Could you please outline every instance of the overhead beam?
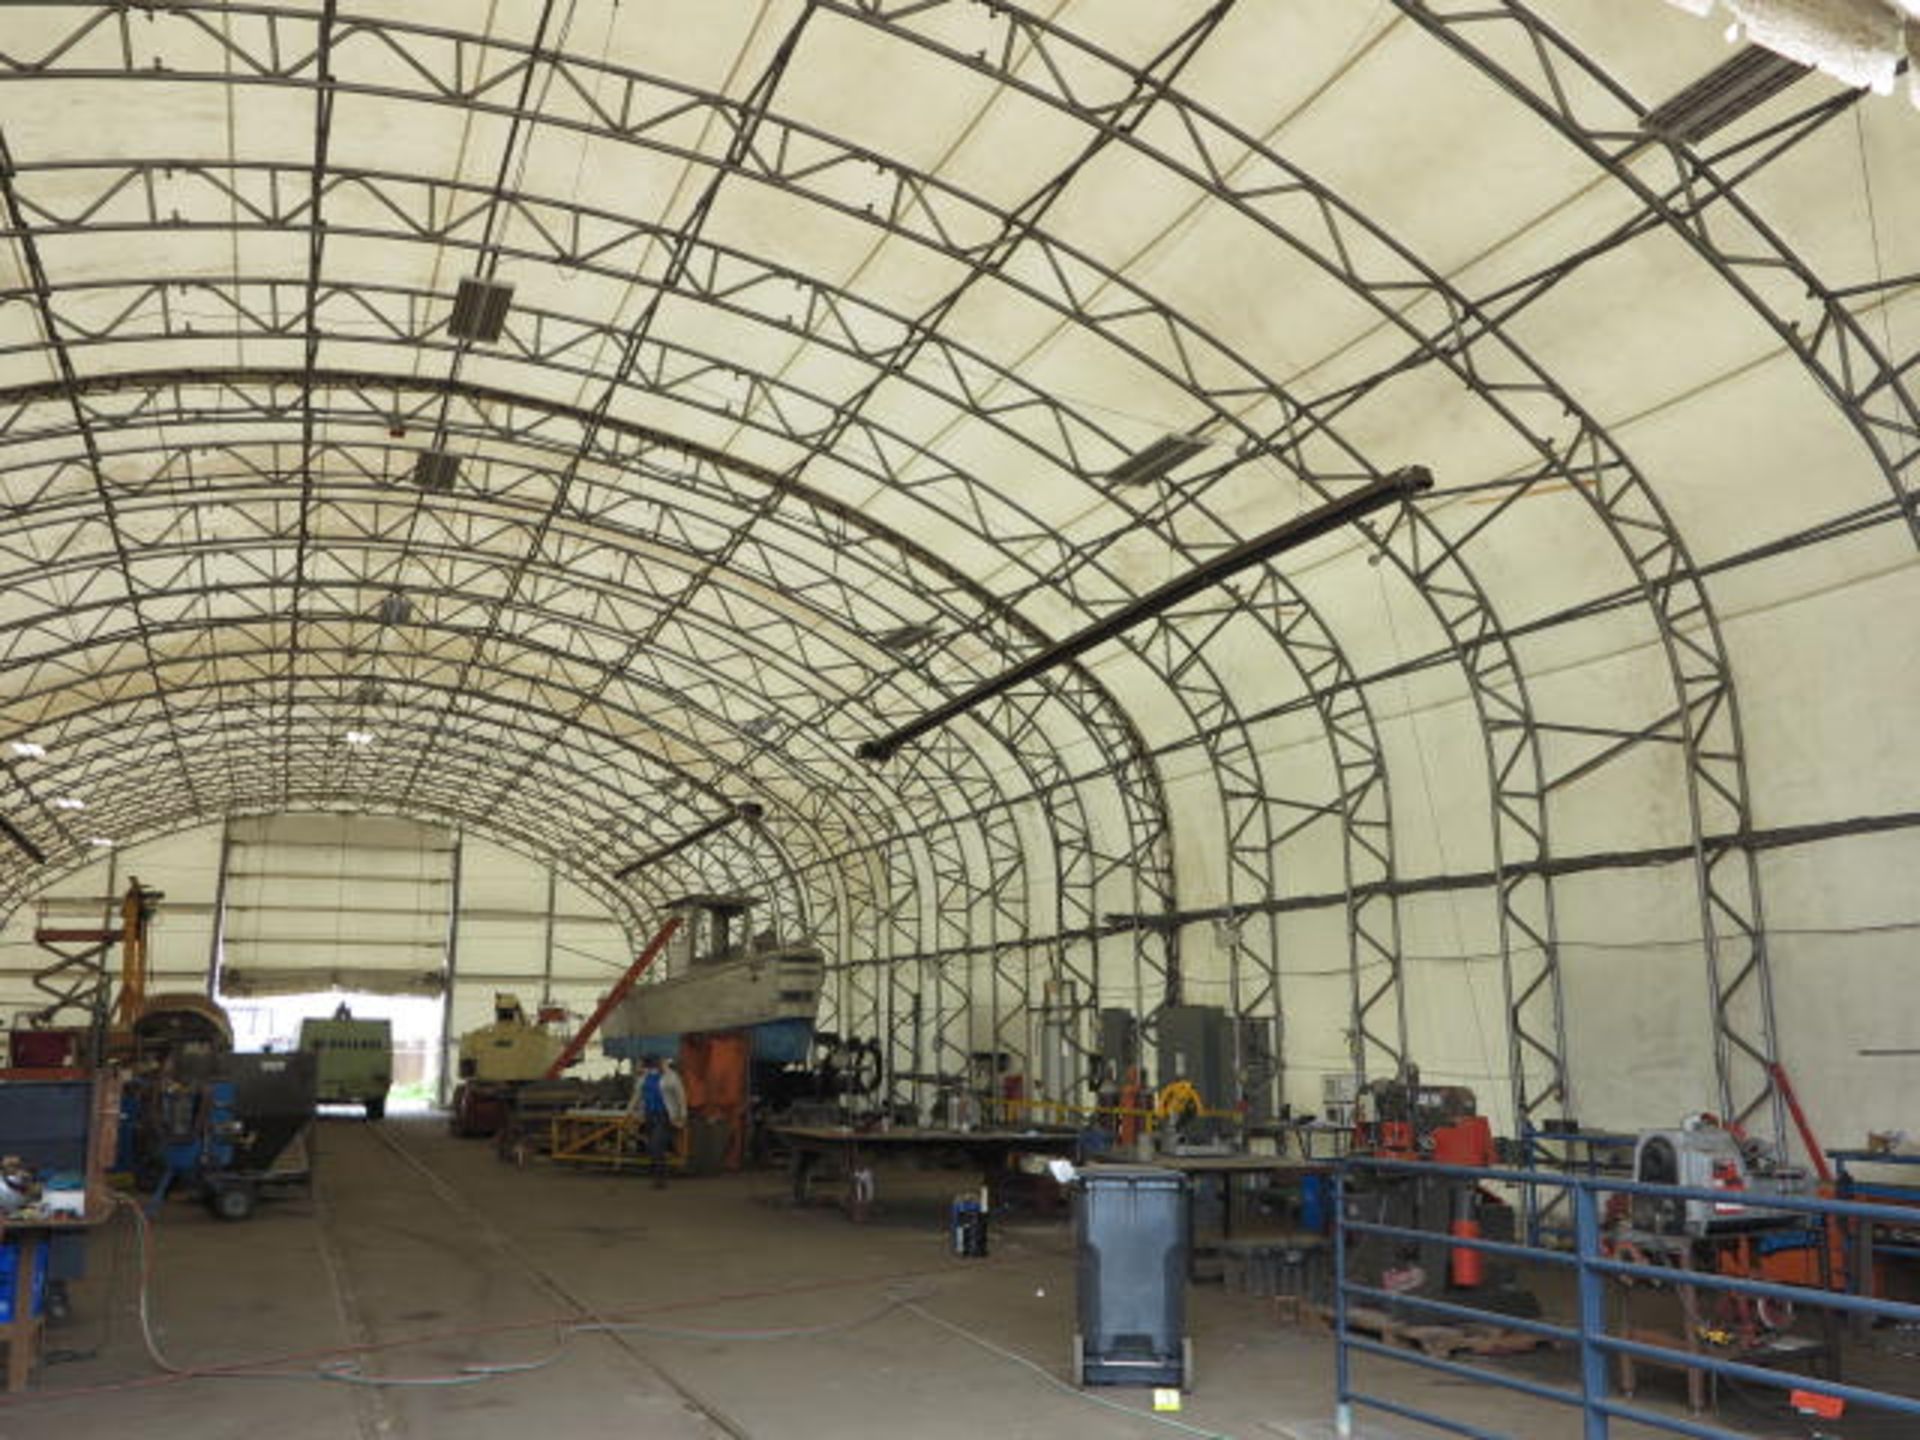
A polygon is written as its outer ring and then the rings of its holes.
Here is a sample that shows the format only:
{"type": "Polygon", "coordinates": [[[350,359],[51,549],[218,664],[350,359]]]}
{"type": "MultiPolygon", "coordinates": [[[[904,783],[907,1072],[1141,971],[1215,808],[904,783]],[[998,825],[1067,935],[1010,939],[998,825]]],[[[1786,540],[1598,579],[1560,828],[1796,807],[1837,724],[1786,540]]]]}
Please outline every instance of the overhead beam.
{"type": "Polygon", "coordinates": [[[1061,641],[1051,644],[1022,662],[887,734],[864,741],[855,751],[861,760],[883,762],[905,745],[971,711],[979,705],[1064,663],[1246,570],[1339,529],[1389,505],[1409,499],[1433,486],[1433,475],[1425,466],[1408,466],[1218,554],[1061,641]]]}
{"type": "Polygon", "coordinates": [[[764,818],[764,807],[757,802],[741,802],[728,814],[718,818],[631,862],[614,873],[612,878],[617,882],[674,856],[742,820],[757,823],[764,818]]]}
{"type": "Polygon", "coordinates": [[[0,817],[0,835],[17,847],[36,864],[45,864],[47,857],[45,853],[28,835],[12,822],[4,817],[0,817]]]}
{"type": "MultiPolygon", "coordinates": [[[[1400,897],[1492,888],[1516,874],[1567,875],[1663,866],[1690,862],[1697,852],[1691,843],[1579,854],[1511,864],[1503,871],[1450,872],[1360,884],[1345,890],[1267,898],[1247,905],[1205,907],[1159,913],[1109,914],[1087,934],[1094,935],[1137,929],[1167,929],[1258,914],[1280,914],[1327,909],[1347,903],[1351,896],[1375,894],[1400,897]]],[[[1721,847],[1735,846],[1758,852],[1920,828],[1920,812],[1908,811],[1776,827],[1752,828],[1737,833],[1705,836],[1705,844],[1721,847]]]]}

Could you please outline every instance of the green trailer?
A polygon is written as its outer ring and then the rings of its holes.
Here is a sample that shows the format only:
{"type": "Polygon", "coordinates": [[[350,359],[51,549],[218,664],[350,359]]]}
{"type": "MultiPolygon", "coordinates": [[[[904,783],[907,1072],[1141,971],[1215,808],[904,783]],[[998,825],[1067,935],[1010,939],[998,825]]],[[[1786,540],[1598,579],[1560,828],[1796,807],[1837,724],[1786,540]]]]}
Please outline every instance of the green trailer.
{"type": "Polygon", "coordinates": [[[301,1024],[299,1049],[317,1056],[317,1100],[321,1103],[355,1103],[363,1105],[368,1120],[383,1119],[393,1070],[390,1021],[384,1019],[356,1020],[343,1003],[331,1018],[304,1018],[301,1024]]]}

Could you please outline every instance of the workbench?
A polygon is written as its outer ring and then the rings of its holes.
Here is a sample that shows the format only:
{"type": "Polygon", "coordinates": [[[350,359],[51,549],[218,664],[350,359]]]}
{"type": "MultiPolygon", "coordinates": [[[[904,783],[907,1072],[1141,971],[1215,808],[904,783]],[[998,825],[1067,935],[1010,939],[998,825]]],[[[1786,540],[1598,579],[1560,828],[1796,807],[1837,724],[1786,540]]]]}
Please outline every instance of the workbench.
{"type": "MultiPolygon", "coordinates": [[[[1920,1206],[1920,1154],[1899,1154],[1860,1150],[1832,1150],[1826,1156],[1835,1165],[1837,1198],[1870,1203],[1920,1206]],[[1861,1181],[1854,1173],[1855,1166],[1882,1166],[1903,1168],[1914,1176],[1908,1183],[1879,1180],[1861,1181]]],[[[1876,1270],[1881,1256],[1896,1257],[1912,1265],[1920,1261],[1920,1208],[1916,1208],[1912,1227],[1896,1227],[1882,1221],[1864,1222],[1852,1218],[1841,1222],[1847,1236],[1847,1291],[1861,1296],[1876,1294],[1876,1270]]],[[[1855,1316],[1850,1322],[1857,1335],[1864,1335],[1870,1322],[1865,1316],[1855,1316]]]]}
{"type": "MultiPolygon", "coordinates": [[[[1607,1283],[1617,1299],[1620,1337],[1675,1352],[1672,1364],[1686,1374],[1689,1409],[1696,1416],[1716,1409],[1717,1376],[1688,1363],[1689,1358],[1707,1357],[1769,1368],[1803,1366],[1827,1380],[1841,1380],[1841,1351],[1838,1312],[1812,1303],[1819,1338],[1785,1332],[1743,1338],[1738,1319],[1725,1313],[1727,1306],[1744,1302],[1690,1282],[1692,1274],[1723,1274],[1722,1257],[1732,1252],[1742,1257],[1738,1269],[1751,1269],[1751,1244],[1762,1232],[1738,1231],[1701,1236],[1671,1235],[1630,1229],[1613,1232],[1614,1258],[1670,1268],[1675,1272],[1670,1287],[1676,1329],[1641,1328],[1637,1323],[1638,1298],[1650,1290],[1646,1284],[1609,1276],[1607,1283]],[[1710,1343],[1705,1337],[1725,1333],[1720,1343],[1710,1343]]],[[[1616,1359],[1622,1394],[1630,1399],[1637,1391],[1637,1365],[1653,1363],[1622,1351],[1616,1359]]],[[[1822,1289],[1831,1286],[1826,1246],[1820,1246],[1822,1289]]]]}
{"type": "Polygon", "coordinates": [[[1080,1132],[1060,1129],[992,1130],[962,1130],[907,1127],[867,1130],[825,1126],[770,1126],[772,1136],[788,1148],[792,1199],[797,1204],[809,1203],[819,1162],[830,1158],[839,1160],[847,1188],[842,1203],[852,1221],[863,1221],[874,1198],[873,1161],[884,1156],[916,1155],[979,1168],[991,1195],[995,1195],[1013,1154],[1032,1153],[1071,1157],[1079,1154],[1080,1132]]]}
{"type": "Polygon", "coordinates": [[[24,1389],[40,1353],[44,1320],[34,1309],[36,1254],[41,1244],[82,1237],[110,1217],[114,1202],[103,1178],[117,1136],[120,1084],[117,1074],[70,1069],[34,1070],[0,1069],[0,1136],[5,1152],[42,1171],[67,1171],[83,1176],[83,1214],[48,1214],[31,1207],[0,1218],[0,1243],[18,1243],[10,1317],[0,1328],[0,1342],[7,1349],[6,1386],[8,1393],[24,1389]]]}
{"type": "Polygon", "coordinates": [[[87,1232],[107,1219],[111,1202],[99,1197],[100,1210],[85,1217],[47,1217],[20,1221],[0,1220],[0,1244],[18,1245],[12,1289],[10,1319],[0,1325],[0,1342],[7,1351],[5,1388],[8,1393],[24,1390],[40,1353],[44,1330],[44,1314],[36,1312],[34,1282],[38,1250],[44,1242],[50,1249],[56,1238],[87,1232]]]}
{"type": "MultiPolygon", "coordinates": [[[[1228,1196],[1238,1192],[1231,1182],[1235,1176],[1265,1176],[1271,1181],[1296,1183],[1310,1176],[1332,1176],[1339,1166],[1335,1160],[1306,1160],[1277,1155],[1244,1154],[1183,1156],[1176,1154],[1159,1154],[1139,1163],[1177,1171],[1198,1182],[1217,1179],[1227,1186],[1228,1196]]],[[[1231,1239],[1234,1226],[1233,1205],[1229,1202],[1223,1215],[1222,1233],[1231,1239]]]]}

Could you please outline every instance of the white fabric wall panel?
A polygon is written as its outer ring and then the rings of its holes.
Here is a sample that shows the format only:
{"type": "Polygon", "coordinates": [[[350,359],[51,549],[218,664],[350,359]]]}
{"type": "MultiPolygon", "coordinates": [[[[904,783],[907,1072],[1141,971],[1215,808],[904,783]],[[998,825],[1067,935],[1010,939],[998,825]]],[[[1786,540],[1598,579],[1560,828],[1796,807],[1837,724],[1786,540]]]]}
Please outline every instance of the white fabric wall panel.
{"type": "MultiPolygon", "coordinates": [[[[1323,1075],[1353,1073],[1350,1043],[1352,992],[1348,964],[1345,911],[1339,906],[1285,915],[1279,928],[1282,1009],[1284,1018],[1284,1098],[1300,1115],[1320,1112],[1323,1075]]],[[[1378,977],[1368,970],[1365,979],[1372,984],[1378,977]]]]}
{"type": "MultiPolygon", "coordinates": [[[[1862,544],[1862,549],[1893,559],[1898,567],[1808,595],[1789,605],[1759,609],[1730,619],[1727,639],[1743,662],[1742,679],[1748,699],[1747,735],[1755,757],[1755,805],[1763,824],[1782,824],[1920,809],[1920,771],[1906,718],[1920,713],[1920,680],[1910,620],[1920,606],[1920,567],[1892,534],[1862,544]]],[[[1872,1006],[1872,995],[1861,995],[1863,1005],[1872,1006]]]]}
{"type": "Polygon", "coordinates": [[[1784,850],[1765,856],[1776,1003],[1783,1018],[1781,1056],[1823,1145],[1861,1148],[1870,1130],[1914,1130],[1913,1097],[1920,1092],[1920,988],[1913,983],[1914,950],[1920,927],[1913,877],[1920,868],[1920,839],[1912,830],[1835,842],[1818,850],[1784,850]]]}
{"type": "MultiPolygon", "coordinates": [[[[1707,962],[1700,935],[1697,893],[1689,866],[1671,866],[1566,877],[1557,883],[1574,1108],[1583,1128],[1627,1128],[1675,1122],[1687,1114],[1719,1109],[1714,1076],[1707,962]]],[[[1730,964],[1739,960],[1730,942],[1722,950],[1730,964]]]]}

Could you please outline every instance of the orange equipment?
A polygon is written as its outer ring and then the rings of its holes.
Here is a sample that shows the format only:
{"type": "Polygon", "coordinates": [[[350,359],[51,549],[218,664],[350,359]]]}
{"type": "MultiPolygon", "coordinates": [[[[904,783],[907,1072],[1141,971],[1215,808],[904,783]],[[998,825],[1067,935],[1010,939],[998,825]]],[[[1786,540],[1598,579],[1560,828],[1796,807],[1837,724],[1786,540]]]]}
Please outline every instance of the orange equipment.
{"type": "Polygon", "coordinates": [[[748,1032],[736,1030],[684,1035],[681,1039],[677,1064],[685,1091],[689,1120],[689,1157],[693,1154],[691,1143],[692,1121],[724,1124],[728,1133],[721,1168],[737,1172],[744,1164],[748,1126],[752,1040],[748,1032]]]}

